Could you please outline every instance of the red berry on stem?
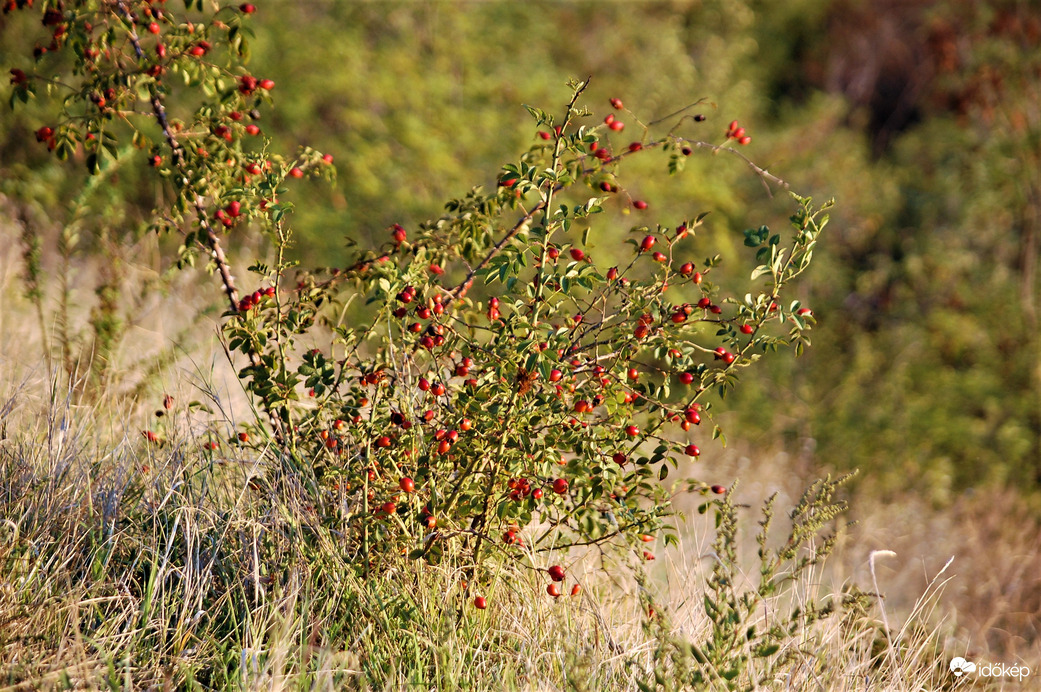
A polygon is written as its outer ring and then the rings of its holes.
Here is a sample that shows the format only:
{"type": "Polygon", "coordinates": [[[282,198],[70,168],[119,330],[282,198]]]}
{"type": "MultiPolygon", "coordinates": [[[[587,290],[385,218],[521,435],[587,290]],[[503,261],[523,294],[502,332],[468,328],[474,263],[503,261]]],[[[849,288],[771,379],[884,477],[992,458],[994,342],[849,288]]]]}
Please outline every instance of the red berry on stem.
{"type": "Polygon", "coordinates": [[[559,565],[554,565],[548,568],[547,572],[551,579],[555,582],[559,582],[565,580],[565,570],[559,565]]]}
{"type": "Polygon", "coordinates": [[[646,202],[642,200],[634,200],[632,206],[638,210],[645,210],[648,206],[646,202]]]}
{"type": "Polygon", "coordinates": [[[616,109],[623,109],[623,103],[620,99],[616,98],[610,98],[610,104],[616,109]]]}
{"type": "Polygon", "coordinates": [[[478,609],[482,610],[487,608],[487,603],[485,597],[481,596],[477,596],[474,600],[474,606],[478,609]]]}
{"type": "Polygon", "coordinates": [[[646,235],[642,241],[640,247],[641,251],[648,251],[655,245],[656,241],[655,237],[651,235],[646,235]]]}
{"type": "Polygon", "coordinates": [[[685,449],[685,453],[689,456],[696,457],[700,456],[700,449],[696,445],[692,444],[688,444],[685,449]]]}
{"type": "Polygon", "coordinates": [[[569,485],[567,480],[562,478],[556,478],[553,483],[553,489],[555,493],[560,494],[565,494],[568,490],[569,485]]]}
{"type": "Polygon", "coordinates": [[[572,248],[569,253],[573,260],[578,261],[582,261],[585,257],[585,253],[580,249],[576,248],[572,248]]]}
{"type": "Polygon", "coordinates": [[[401,490],[407,493],[412,493],[415,489],[415,485],[414,480],[408,477],[404,477],[399,480],[399,486],[401,490]]]}
{"type": "Polygon", "coordinates": [[[551,596],[555,598],[561,596],[561,592],[559,587],[557,583],[552,583],[547,586],[547,593],[551,596]]]}

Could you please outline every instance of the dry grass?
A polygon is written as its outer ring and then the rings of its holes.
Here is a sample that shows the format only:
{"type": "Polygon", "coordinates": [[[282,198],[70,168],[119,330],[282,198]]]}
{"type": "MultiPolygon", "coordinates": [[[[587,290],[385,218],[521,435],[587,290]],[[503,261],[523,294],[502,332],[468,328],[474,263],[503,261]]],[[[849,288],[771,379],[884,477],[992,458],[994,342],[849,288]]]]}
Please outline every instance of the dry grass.
{"type": "MultiPolygon", "coordinates": [[[[657,557],[647,572],[624,555],[571,555],[566,563],[570,577],[584,587],[580,597],[555,600],[544,596],[544,577],[530,569],[493,574],[482,591],[491,604],[487,612],[473,609],[450,557],[437,568],[405,561],[381,575],[362,578],[339,559],[334,533],[323,530],[303,509],[273,495],[257,496],[247,488],[252,458],[221,455],[214,468],[186,426],[162,448],[146,446],[131,429],[121,441],[109,437],[111,410],[80,409],[56,396],[29,425],[25,416],[0,449],[0,615],[2,683],[15,687],[231,686],[248,689],[405,687],[499,689],[635,689],[639,680],[653,684],[655,670],[667,680],[680,669],[671,652],[710,636],[703,602],[713,562],[711,515],[691,515],[678,548],[649,545],[657,557]],[[659,615],[646,617],[648,601],[659,615]]],[[[765,602],[752,623],[765,629],[792,609],[826,601],[852,586],[874,590],[869,564],[874,561],[879,590],[886,594],[884,614],[876,599],[812,624],[785,642],[781,654],[788,659],[767,687],[792,690],[939,689],[953,680],[945,666],[954,654],[981,661],[1020,661],[1037,670],[1036,612],[1021,629],[993,628],[1036,599],[1036,544],[1003,523],[995,505],[970,498],[950,514],[924,515],[912,498],[888,505],[854,504],[863,523],[842,533],[838,553],[765,602]],[[945,547],[959,548],[952,565],[930,568],[945,547]],[[971,560],[971,548],[989,543],[984,564],[971,560]],[[1020,575],[1021,593],[1000,582],[1005,574],[1020,575]],[[917,516],[918,533],[899,522],[917,516]],[[871,552],[893,548],[896,557],[871,552]]],[[[759,492],[772,484],[760,474],[758,487],[738,492],[746,534],[753,532],[759,492]]],[[[754,544],[742,535],[740,588],[751,588],[757,578],[754,544]]],[[[773,464],[789,493],[799,485],[773,464]]]]}

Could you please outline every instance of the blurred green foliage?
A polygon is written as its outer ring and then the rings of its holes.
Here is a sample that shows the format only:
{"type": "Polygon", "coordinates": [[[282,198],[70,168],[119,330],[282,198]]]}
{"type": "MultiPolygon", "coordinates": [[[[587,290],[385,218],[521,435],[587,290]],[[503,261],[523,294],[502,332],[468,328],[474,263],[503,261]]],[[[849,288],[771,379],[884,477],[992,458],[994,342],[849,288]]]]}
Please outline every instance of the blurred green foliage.
{"type": "MultiPolygon", "coordinates": [[[[861,478],[885,490],[910,485],[940,503],[961,489],[993,482],[1034,488],[1041,484],[1041,348],[1037,322],[1041,220],[1041,21],[1035,1],[961,2],[692,0],[685,2],[311,2],[258,2],[252,46],[253,72],[276,80],[276,107],[260,123],[281,150],[304,144],[335,153],[339,185],[300,181],[292,191],[299,256],[305,263],[336,264],[344,255],[345,238],[365,244],[383,243],[390,223],[414,226],[475,185],[494,186],[497,170],[534,142],[536,131],[522,103],[560,111],[567,78],[593,76],[587,103],[601,119],[617,96],[646,123],[704,98],[704,140],[721,143],[727,122],[736,117],[754,138],[742,151],[805,194],[838,200],[831,233],[820,246],[817,266],[802,291],[819,320],[812,349],[798,362],[775,361],[769,376],[749,381],[735,402],[735,431],[764,445],[812,451],[818,464],[864,469],[861,478]]],[[[783,193],[772,200],[736,157],[695,154],[683,176],[629,191],[675,222],[710,209],[703,249],[739,252],[743,226],[791,208],[783,193]]],[[[0,117],[0,171],[5,195],[32,197],[60,222],[62,191],[82,182],[79,172],[49,161],[32,137],[46,109],[33,104],[0,117]]],[[[4,16],[0,60],[32,66],[28,41],[13,16],[4,16]]],[[[152,190],[125,166],[118,181],[128,198],[127,224],[146,217],[152,190]]],[[[607,259],[638,219],[618,215],[616,236],[594,239],[607,259]]],[[[613,144],[619,148],[642,134],[631,126],[613,144]]]]}

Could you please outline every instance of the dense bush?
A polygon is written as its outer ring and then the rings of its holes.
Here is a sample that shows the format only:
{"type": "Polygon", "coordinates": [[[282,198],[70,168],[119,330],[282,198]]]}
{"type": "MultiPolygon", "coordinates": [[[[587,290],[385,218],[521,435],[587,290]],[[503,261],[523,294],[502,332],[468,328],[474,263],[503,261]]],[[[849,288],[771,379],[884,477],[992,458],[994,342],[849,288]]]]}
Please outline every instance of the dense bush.
{"type": "MultiPolygon", "coordinates": [[[[719,146],[695,138],[705,117],[694,105],[646,125],[616,97],[602,120],[577,104],[588,82],[576,82],[566,111],[556,115],[528,107],[538,129],[537,144],[501,171],[494,191],[477,188],[446,206],[447,215],[409,231],[395,224],[378,250],[364,252],[347,267],[296,273],[286,253],[291,246],[286,184],[309,175],[329,174],[333,158],[307,148],[290,158],[269,151],[256,120],[277,84],[247,70],[244,19],[256,9],[249,4],[192,17],[149,3],[42,7],[42,22],[53,38],[33,56],[41,64],[64,55],[70,72],[59,85],[14,67],[14,101],[27,101],[41,91],[62,93],[60,114],[36,130],[36,139],[61,159],[76,159],[93,175],[103,174],[129,139],[164,181],[173,203],[158,210],[150,227],[182,238],[178,263],[191,266],[203,252],[225,295],[227,345],[247,361],[239,374],[265,414],[229,443],[263,446],[279,466],[266,480],[285,493],[296,486],[322,522],[342,527],[344,550],[368,569],[376,556],[404,552],[433,560],[450,538],[462,538],[477,565],[489,547],[544,551],[657,532],[670,512],[663,482],[671,469],[701,454],[696,439],[667,432],[674,425],[688,432],[710,414],[709,394],[731,388],[740,369],[787,342],[801,349],[812,314],[797,301],[781,304],[786,285],[806,269],[826,217],[799,197],[791,241],[763,226],[745,232],[745,245],[756,249],[753,289],[742,298],[713,283],[719,255],[695,263],[688,247],[705,214],[670,225],[648,223],[631,227],[633,252],[617,267],[598,266],[588,244],[604,207],[617,205],[652,218],[647,202],[633,197],[623,174],[629,159],[665,152],[669,172],[678,174],[695,151],[730,152],[752,138],[735,120],[719,146]],[[224,249],[252,231],[266,235],[275,249],[273,261],[254,262],[259,288],[241,295],[224,249]]],[[[752,164],[750,169],[769,185],[783,182],[752,164]]],[[[145,431],[149,442],[162,442],[161,434],[145,431]]]]}

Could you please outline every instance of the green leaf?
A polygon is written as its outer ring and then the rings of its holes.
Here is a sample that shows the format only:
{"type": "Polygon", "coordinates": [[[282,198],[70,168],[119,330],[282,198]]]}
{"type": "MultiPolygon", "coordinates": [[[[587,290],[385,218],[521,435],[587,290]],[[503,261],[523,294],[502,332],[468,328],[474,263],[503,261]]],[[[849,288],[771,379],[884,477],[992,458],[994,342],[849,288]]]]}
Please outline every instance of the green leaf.
{"type": "Polygon", "coordinates": [[[761,264],[752,271],[750,279],[755,280],[760,277],[771,272],[771,268],[765,264],[761,264]]]}

